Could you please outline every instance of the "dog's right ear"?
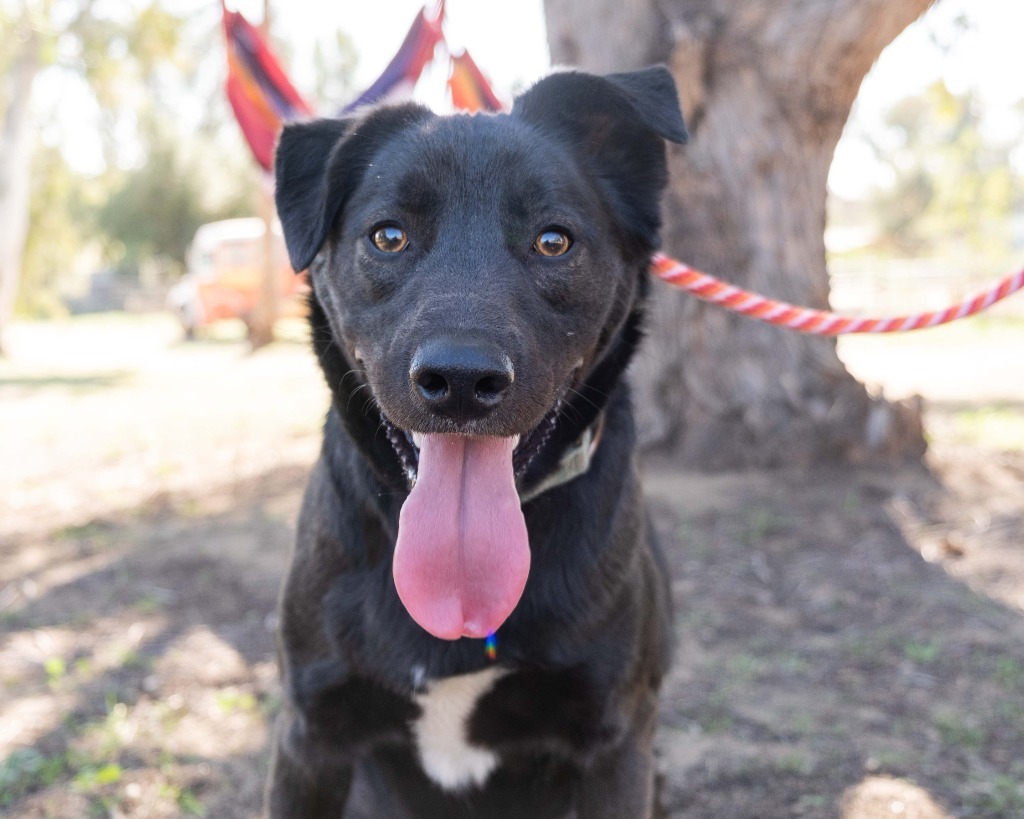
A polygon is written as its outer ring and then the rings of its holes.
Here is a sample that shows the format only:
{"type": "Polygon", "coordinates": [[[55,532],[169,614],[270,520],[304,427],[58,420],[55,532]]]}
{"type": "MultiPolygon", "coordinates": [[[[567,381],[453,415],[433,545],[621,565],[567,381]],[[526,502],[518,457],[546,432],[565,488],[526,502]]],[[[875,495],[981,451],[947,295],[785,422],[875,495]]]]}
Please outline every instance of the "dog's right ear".
{"type": "Polygon", "coordinates": [[[306,269],[318,252],[338,210],[330,207],[328,169],[333,149],[355,125],[355,119],[322,119],[313,121],[286,125],[279,138],[275,159],[275,202],[291,263],[296,272],[306,269]]]}
{"type": "Polygon", "coordinates": [[[356,187],[374,155],[392,134],[431,115],[428,109],[412,104],[380,108],[362,118],[322,119],[286,125],[278,141],[275,162],[275,201],[292,267],[297,271],[305,270],[320,251],[348,196],[356,187]]]}

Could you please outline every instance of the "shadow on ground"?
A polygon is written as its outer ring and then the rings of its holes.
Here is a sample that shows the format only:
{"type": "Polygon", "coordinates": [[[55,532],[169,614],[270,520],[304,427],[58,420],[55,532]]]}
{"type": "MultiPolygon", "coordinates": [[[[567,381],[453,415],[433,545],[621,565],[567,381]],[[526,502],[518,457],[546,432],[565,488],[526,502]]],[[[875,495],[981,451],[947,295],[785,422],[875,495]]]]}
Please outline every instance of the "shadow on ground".
{"type": "MultiPolygon", "coordinates": [[[[1024,526],[1024,460],[1019,458],[1017,484],[1008,484],[999,524],[988,533],[956,535],[957,520],[975,526],[977,500],[922,470],[749,474],[714,477],[687,475],[653,463],[647,472],[650,502],[673,569],[678,631],[675,667],[664,691],[659,746],[664,816],[769,819],[787,817],[1024,816],[1024,617],[1006,594],[999,603],[985,592],[991,577],[954,571],[979,550],[1003,548],[1003,580],[1024,577],[1024,557],[1012,549],[1024,526]],[[953,543],[930,554],[922,558],[923,543],[953,543]]],[[[304,474],[292,468],[194,497],[172,498],[114,519],[86,522],[43,539],[12,539],[2,546],[0,665],[0,810],[11,817],[162,816],[257,817],[266,759],[268,718],[279,706],[273,652],[273,607],[290,545],[304,474]]]]}

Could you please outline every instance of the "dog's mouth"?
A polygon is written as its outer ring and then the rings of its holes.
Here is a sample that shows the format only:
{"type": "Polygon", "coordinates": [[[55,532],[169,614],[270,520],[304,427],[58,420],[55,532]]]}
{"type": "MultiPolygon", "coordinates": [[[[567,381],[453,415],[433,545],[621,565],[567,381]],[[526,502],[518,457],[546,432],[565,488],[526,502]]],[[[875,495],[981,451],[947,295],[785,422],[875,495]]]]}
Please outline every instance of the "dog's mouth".
{"type": "Polygon", "coordinates": [[[453,640],[461,637],[484,638],[494,633],[515,608],[524,590],[530,566],[529,542],[516,481],[539,453],[553,431],[561,405],[559,400],[536,426],[525,434],[506,437],[433,433],[423,434],[402,430],[386,421],[388,436],[405,469],[411,492],[402,507],[392,569],[398,594],[410,615],[421,627],[438,638],[453,640]]]}
{"type": "MultiPolygon", "coordinates": [[[[543,448],[553,431],[564,402],[560,397],[538,424],[525,434],[512,436],[513,445],[512,460],[514,477],[517,482],[522,478],[533,461],[543,448]]],[[[410,490],[414,487],[418,476],[420,453],[426,434],[402,429],[395,425],[382,413],[381,418],[388,439],[399,458],[410,490]]]]}

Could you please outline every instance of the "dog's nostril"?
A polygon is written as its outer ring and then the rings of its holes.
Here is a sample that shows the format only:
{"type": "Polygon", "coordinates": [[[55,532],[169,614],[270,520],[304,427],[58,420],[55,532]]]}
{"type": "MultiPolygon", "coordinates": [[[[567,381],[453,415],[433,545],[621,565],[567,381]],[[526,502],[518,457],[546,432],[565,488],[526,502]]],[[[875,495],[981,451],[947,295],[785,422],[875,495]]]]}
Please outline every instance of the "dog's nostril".
{"type": "Polygon", "coordinates": [[[443,337],[428,341],[417,348],[412,358],[409,374],[411,386],[417,401],[434,413],[452,419],[458,424],[482,418],[493,411],[507,399],[514,379],[513,367],[510,358],[491,345],[474,340],[462,341],[443,337]]]}
{"type": "Polygon", "coordinates": [[[448,381],[443,376],[438,373],[430,371],[426,371],[416,375],[415,381],[420,392],[426,399],[435,401],[443,399],[448,395],[449,389],[448,381]]]}
{"type": "Polygon", "coordinates": [[[475,397],[480,401],[486,403],[494,403],[500,400],[511,385],[511,378],[503,374],[496,374],[483,377],[478,380],[475,385],[474,390],[475,397]]]}

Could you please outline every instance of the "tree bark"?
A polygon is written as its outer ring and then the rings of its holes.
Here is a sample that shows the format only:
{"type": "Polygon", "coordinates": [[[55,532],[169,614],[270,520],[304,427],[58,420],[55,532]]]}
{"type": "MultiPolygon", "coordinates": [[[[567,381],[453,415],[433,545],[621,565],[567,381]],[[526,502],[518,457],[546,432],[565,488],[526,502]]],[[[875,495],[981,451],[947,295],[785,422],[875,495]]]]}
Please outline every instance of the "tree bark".
{"type": "MultiPolygon", "coordinates": [[[[676,78],[691,137],[689,145],[670,147],[671,184],[664,203],[666,251],[689,264],[765,295],[827,310],[829,293],[824,244],[827,175],[833,154],[862,80],[882,49],[927,8],[929,0],[630,0],[544,0],[553,59],[598,72],[629,69],[659,61],[668,64],[676,78]]],[[[662,286],[655,286],[647,344],[633,374],[644,442],[675,450],[686,465],[707,469],[920,456],[925,449],[919,407],[872,398],[837,358],[835,340],[805,336],[733,315],[662,286]]]]}
{"type": "Polygon", "coordinates": [[[4,113],[0,138],[0,357],[4,354],[3,338],[14,311],[28,226],[31,165],[34,142],[34,131],[32,127],[31,98],[33,83],[40,69],[38,35],[24,18],[14,32],[19,48],[8,77],[7,109],[4,113]]]}

